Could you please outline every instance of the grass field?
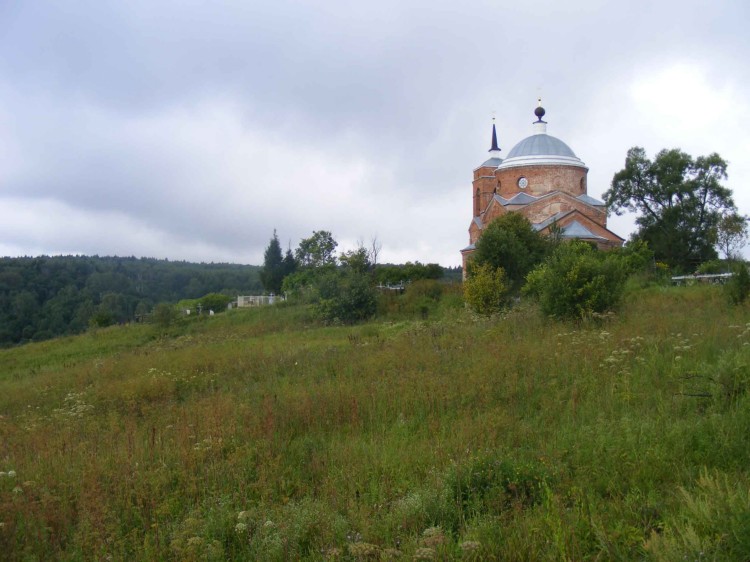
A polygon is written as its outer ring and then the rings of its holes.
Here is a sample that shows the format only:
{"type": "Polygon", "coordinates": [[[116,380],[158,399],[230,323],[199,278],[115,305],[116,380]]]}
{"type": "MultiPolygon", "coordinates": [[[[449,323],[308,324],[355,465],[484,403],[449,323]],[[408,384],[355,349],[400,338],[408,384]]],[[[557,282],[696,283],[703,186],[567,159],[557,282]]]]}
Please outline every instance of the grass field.
{"type": "Polygon", "coordinates": [[[0,556],[9,560],[411,560],[750,560],[750,310],[728,305],[717,287],[639,289],[630,293],[617,315],[595,323],[573,324],[546,320],[531,306],[521,305],[502,318],[478,319],[459,306],[443,306],[425,319],[401,315],[351,327],[325,327],[312,320],[306,308],[290,306],[238,311],[183,323],[163,335],[153,326],[126,326],[0,351],[0,556]]]}

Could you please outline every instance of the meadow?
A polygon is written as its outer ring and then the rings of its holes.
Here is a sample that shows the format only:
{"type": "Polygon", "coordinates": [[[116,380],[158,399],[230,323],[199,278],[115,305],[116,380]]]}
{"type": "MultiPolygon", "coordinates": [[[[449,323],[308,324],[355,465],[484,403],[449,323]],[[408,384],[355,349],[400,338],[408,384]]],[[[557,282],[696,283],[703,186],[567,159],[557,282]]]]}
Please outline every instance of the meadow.
{"type": "Polygon", "coordinates": [[[357,326],[323,326],[302,306],[278,306],[186,320],[165,330],[149,324],[115,327],[0,351],[0,553],[8,560],[750,560],[750,309],[731,306],[717,287],[632,288],[617,314],[587,322],[571,323],[548,320],[532,305],[522,303],[506,314],[489,318],[473,316],[453,294],[418,314],[392,313],[357,326]]]}

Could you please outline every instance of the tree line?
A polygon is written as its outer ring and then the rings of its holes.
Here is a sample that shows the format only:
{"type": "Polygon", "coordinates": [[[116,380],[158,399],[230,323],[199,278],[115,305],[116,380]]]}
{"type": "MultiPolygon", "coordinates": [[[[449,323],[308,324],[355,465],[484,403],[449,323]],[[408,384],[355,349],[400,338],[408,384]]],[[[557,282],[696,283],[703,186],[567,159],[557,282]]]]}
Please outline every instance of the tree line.
{"type": "Polygon", "coordinates": [[[231,295],[258,292],[261,288],[258,266],[227,264],[211,264],[129,257],[41,256],[42,257],[0,258],[0,345],[9,345],[81,332],[92,325],[101,326],[132,321],[136,316],[149,313],[157,303],[197,298],[213,292],[231,295]]]}
{"type": "Polygon", "coordinates": [[[355,249],[337,254],[338,243],[330,231],[320,230],[302,239],[294,251],[289,248],[284,255],[275,230],[264,255],[264,262],[260,275],[265,291],[272,293],[284,293],[292,299],[313,304],[321,319],[330,322],[354,322],[374,316],[377,308],[376,285],[406,284],[414,281],[443,278],[444,269],[438,264],[407,263],[402,265],[379,265],[378,260],[381,247],[376,238],[367,247],[361,241],[355,249]]]}

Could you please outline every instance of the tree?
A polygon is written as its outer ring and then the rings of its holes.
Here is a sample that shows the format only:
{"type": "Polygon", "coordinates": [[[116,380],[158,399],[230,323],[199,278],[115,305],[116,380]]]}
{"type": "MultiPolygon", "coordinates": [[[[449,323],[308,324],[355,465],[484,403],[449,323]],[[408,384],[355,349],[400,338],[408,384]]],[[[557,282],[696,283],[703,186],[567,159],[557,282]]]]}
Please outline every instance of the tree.
{"type": "Polygon", "coordinates": [[[661,150],[652,162],[646,155],[645,150],[639,147],[633,147],[628,151],[624,168],[614,175],[610,189],[603,195],[610,211],[618,215],[626,211],[640,213],[636,221],[640,228],[633,238],[646,241],[654,252],[656,259],[681,270],[692,270],[704,261],[716,258],[715,244],[718,226],[722,213],[734,213],[736,209],[729,189],[721,185],[721,180],[725,180],[727,163],[716,153],[695,158],[677,149],[661,150]]]}
{"type": "Polygon", "coordinates": [[[275,229],[273,235],[264,254],[264,265],[259,275],[265,291],[271,293],[280,293],[284,275],[284,266],[281,248],[275,229]]]}
{"type": "Polygon", "coordinates": [[[342,253],[339,259],[341,265],[345,268],[351,269],[355,273],[363,275],[368,273],[371,269],[370,252],[361,244],[357,249],[342,253]]]}
{"type": "Polygon", "coordinates": [[[498,312],[507,305],[508,287],[506,283],[504,270],[500,267],[496,268],[486,262],[472,267],[471,275],[463,284],[465,302],[477,313],[488,315],[498,312]]]}
{"type": "Polygon", "coordinates": [[[338,244],[329,231],[315,231],[311,237],[301,240],[298,247],[295,252],[295,257],[299,266],[303,268],[317,268],[327,266],[332,266],[336,264],[335,250],[338,244]]]}
{"type": "Polygon", "coordinates": [[[528,219],[519,213],[511,212],[493,220],[485,230],[476,245],[476,250],[472,258],[476,265],[487,264],[494,269],[500,268],[504,270],[507,282],[512,289],[518,289],[522,285],[527,274],[539,263],[544,259],[549,247],[548,241],[534,229],[528,219]]]}
{"type": "Polygon", "coordinates": [[[282,262],[282,270],[284,278],[294,273],[297,269],[297,263],[291,250],[288,248],[282,262]]]}
{"type": "Polygon", "coordinates": [[[722,215],[719,221],[717,229],[717,245],[727,260],[737,259],[742,248],[747,243],[748,237],[748,218],[739,214],[730,212],[722,215]]]}

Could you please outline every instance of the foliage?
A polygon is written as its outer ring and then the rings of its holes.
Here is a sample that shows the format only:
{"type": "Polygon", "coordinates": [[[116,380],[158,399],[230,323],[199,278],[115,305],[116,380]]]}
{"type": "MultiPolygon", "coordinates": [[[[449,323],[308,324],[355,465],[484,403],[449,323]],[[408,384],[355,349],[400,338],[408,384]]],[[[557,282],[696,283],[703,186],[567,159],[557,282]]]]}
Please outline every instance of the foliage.
{"type": "Polygon", "coordinates": [[[315,288],[319,298],[319,302],[316,308],[318,314],[324,321],[332,323],[353,323],[368,319],[374,315],[377,309],[377,297],[370,274],[371,264],[368,250],[361,246],[359,248],[346,253],[341,256],[341,268],[337,269],[323,268],[323,272],[316,279],[315,288]]]}
{"type": "Polygon", "coordinates": [[[585,318],[594,313],[602,313],[613,309],[621,299],[627,274],[631,273],[627,258],[621,254],[612,252],[599,252],[589,244],[579,241],[572,241],[558,247],[546,261],[529,274],[524,291],[529,295],[539,300],[542,311],[547,315],[559,318],[585,318]]]}
{"type": "Polygon", "coordinates": [[[750,275],[747,263],[738,261],[732,269],[733,276],[729,280],[726,285],[726,290],[729,300],[734,304],[741,304],[745,302],[750,294],[750,275]]]}
{"type": "Polygon", "coordinates": [[[727,260],[735,259],[739,259],[740,251],[744,247],[748,240],[748,218],[733,212],[725,212],[720,217],[717,228],[717,245],[724,254],[727,260]]]}
{"type": "Polygon", "coordinates": [[[160,302],[174,302],[182,298],[196,298],[210,292],[222,292],[230,294],[248,294],[260,289],[257,267],[231,264],[202,264],[130,257],[43,256],[31,258],[0,258],[0,346],[77,333],[85,330],[90,325],[102,326],[132,321],[136,314],[142,314],[160,302]]]}
{"type": "Polygon", "coordinates": [[[488,315],[498,312],[507,306],[509,291],[504,270],[500,267],[494,267],[488,263],[472,264],[468,278],[464,283],[464,297],[467,304],[477,313],[488,315]]]}
{"type": "Polygon", "coordinates": [[[543,260],[548,251],[548,243],[545,238],[536,231],[526,217],[519,213],[510,212],[492,221],[484,230],[481,237],[477,243],[472,259],[477,265],[488,264],[492,269],[503,268],[508,284],[513,290],[519,289],[523,283],[527,274],[539,263],[543,260]]]}
{"type": "Polygon", "coordinates": [[[300,267],[313,269],[328,266],[334,266],[336,262],[335,250],[338,245],[330,231],[313,231],[312,236],[301,240],[298,247],[295,251],[295,258],[300,267]]]}
{"type": "Polygon", "coordinates": [[[259,275],[264,289],[267,293],[272,293],[277,294],[281,291],[281,287],[285,272],[284,261],[282,254],[281,248],[275,229],[273,235],[264,253],[264,263],[259,275]]]}
{"type": "Polygon", "coordinates": [[[343,267],[348,269],[355,273],[363,275],[369,273],[371,265],[368,249],[360,245],[357,249],[346,252],[341,254],[339,261],[343,267]]]}
{"type": "Polygon", "coordinates": [[[368,275],[351,270],[349,271],[333,271],[322,277],[319,283],[320,299],[317,309],[319,315],[325,322],[340,323],[353,323],[365,320],[373,316],[377,309],[377,296],[368,275]]]}
{"type": "Polygon", "coordinates": [[[408,262],[402,265],[397,265],[389,264],[377,266],[375,270],[375,278],[377,283],[383,285],[395,285],[408,283],[426,279],[441,279],[444,273],[443,268],[439,265],[434,263],[424,264],[417,262],[408,262]]]}
{"type": "Polygon", "coordinates": [[[725,260],[718,259],[714,260],[710,260],[701,264],[695,271],[696,274],[715,274],[728,273],[731,268],[731,263],[725,260]]]}
{"type": "Polygon", "coordinates": [[[557,322],[523,303],[501,318],[482,318],[455,307],[428,321],[388,317],[356,326],[320,326],[311,319],[306,305],[239,309],[209,318],[184,317],[165,337],[155,338],[153,326],[115,326],[76,336],[0,350],[0,529],[0,548],[6,560],[355,560],[359,559],[516,560],[744,560],[748,558],[750,383],[750,331],[747,307],[728,306],[719,286],[651,287],[624,301],[617,319],[607,324],[557,322]]]}
{"type": "Polygon", "coordinates": [[[722,214],[733,214],[735,209],[730,190],[719,183],[727,178],[725,161],[716,153],[695,158],[677,149],[660,151],[652,162],[646,155],[644,149],[635,146],[628,151],[624,169],[615,174],[610,189],[603,194],[610,211],[620,214],[625,210],[640,213],[636,221],[640,228],[635,237],[648,242],[657,259],[684,271],[692,271],[701,263],[716,257],[715,247],[717,232],[722,214]]]}
{"type": "Polygon", "coordinates": [[[227,306],[233,299],[232,297],[218,293],[209,293],[198,300],[203,312],[207,312],[211,310],[215,313],[219,313],[226,310],[227,306]]]}
{"type": "Polygon", "coordinates": [[[169,328],[179,320],[179,312],[176,306],[164,303],[161,303],[155,306],[151,318],[151,322],[157,326],[158,328],[163,330],[169,328]]]}

